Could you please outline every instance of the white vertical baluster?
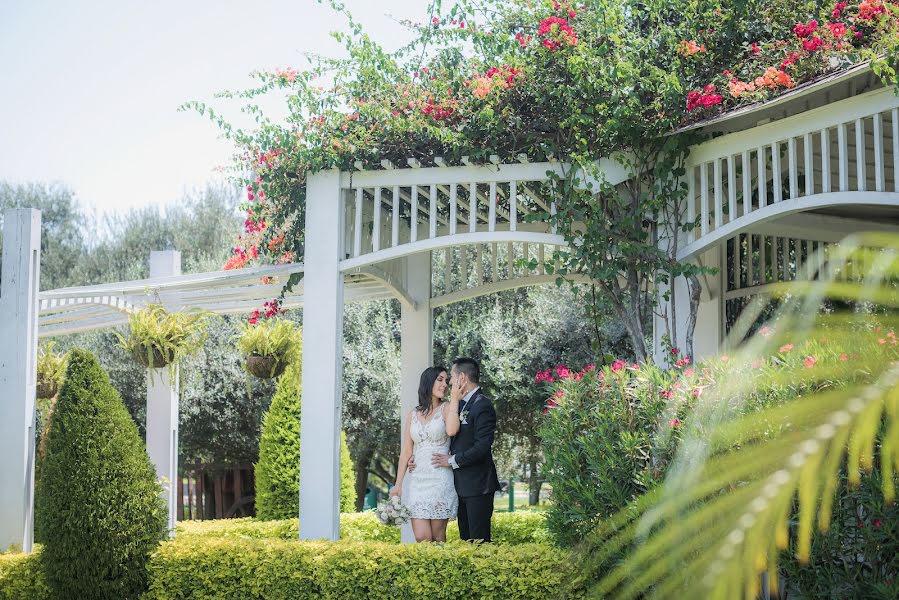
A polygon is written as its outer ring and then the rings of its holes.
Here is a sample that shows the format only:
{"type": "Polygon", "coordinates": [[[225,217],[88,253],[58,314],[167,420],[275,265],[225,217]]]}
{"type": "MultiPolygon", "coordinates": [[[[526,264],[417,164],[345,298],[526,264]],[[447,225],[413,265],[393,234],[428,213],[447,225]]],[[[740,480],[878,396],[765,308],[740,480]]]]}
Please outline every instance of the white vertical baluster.
{"type": "Polygon", "coordinates": [[[518,212],[517,199],[517,181],[511,181],[510,184],[510,231],[516,231],[517,227],[518,212]]]}
{"type": "Polygon", "coordinates": [[[721,159],[715,159],[714,166],[714,189],[714,220],[716,230],[722,226],[722,178],[721,159]]]}
{"type": "Polygon", "coordinates": [[[476,262],[475,266],[476,278],[476,286],[481,286],[484,282],[484,275],[483,252],[483,244],[476,244],[476,262]]]}
{"type": "Polygon", "coordinates": [[[760,146],[757,150],[758,186],[758,209],[767,206],[767,195],[766,150],[764,146],[760,146]]]}
{"type": "Polygon", "coordinates": [[[373,209],[374,207],[373,216],[372,245],[372,251],[376,252],[380,250],[381,218],[381,187],[376,187],[374,191],[373,209]]]}
{"type": "Polygon", "coordinates": [[[866,191],[866,142],[864,130],[864,120],[860,118],[855,120],[856,154],[856,167],[857,187],[858,191],[866,191]]]}
{"type": "Polygon", "coordinates": [[[700,216],[701,214],[700,232],[701,236],[705,236],[708,232],[709,211],[708,182],[707,163],[702,163],[700,166],[700,216]]]}
{"type": "Polygon", "coordinates": [[[767,281],[767,259],[766,244],[767,236],[762,235],[759,239],[759,285],[764,285],[767,281]]]}
{"type": "Polygon", "coordinates": [[[884,164],[883,141],[883,136],[882,115],[878,113],[873,116],[874,157],[875,181],[875,190],[881,192],[885,190],[884,177],[884,164]]]}
{"type": "Polygon", "coordinates": [[[798,189],[798,173],[796,140],[795,136],[788,139],[788,164],[789,196],[791,200],[798,198],[799,194],[798,189]]]}
{"type": "Polygon", "coordinates": [[[460,281],[461,289],[467,289],[469,285],[468,262],[468,256],[469,246],[464,245],[460,247],[460,281]]]}
{"type": "Polygon", "coordinates": [[[848,154],[847,125],[844,123],[837,126],[838,140],[838,154],[839,176],[839,191],[848,191],[849,187],[848,178],[848,154]]]}
{"type": "Polygon", "coordinates": [[[750,153],[748,150],[742,153],[742,163],[743,203],[743,216],[748,215],[752,209],[752,202],[751,198],[752,192],[752,179],[750,153]]]}
{"type": "Polygon", "coordinates": [[[437,236],[437,218],[438,214],[437,207],[437,187],[435,184],[431,184],[430,188],[429,207],[429,237],[432,239],[437,236]]]}
{"type": "Polygon", "coordinates": [[[728,155],[727,160],[728,194],[728,207],[729,215],[728,222],[733,222],[737,217],[736,188],[736,175],[734,159],[734,155],[728,155]]]}
{"type": "Polygon", "coordinates": [[[813,137],[811,133],[806,133],[804,137],[804,157],[805,179],[805,195],[809,196],[814,194],[814,175],[813,152],[813,137]]]}
{"type": "Polygon", "coordinates": [[[893,157],[893,165],[894,169],[893,173],[894,185],[894,191],[899,192],[899,108],[894,108],[891,112],[893,157]]]}
{"type": "Polygon", "coordinates": [[[418,238],[418,215],[419,211],[418,202],[419,197],[417,185],[412,185],[410,190],[411,202],[410,234],[410,242],[416,242],[418,238]]]}
{"type": "Polygon", "coordinates": [[[801,271],[802,257],[801,259],[802,251],[802,240],[798,239],[793,239],[794,267],[793,276],[793,280],[799,280],[802,276],[801,271]]]}
{"type": "Polygon", "coordinates": [[[821,154],[822,186],[822,193],[829,193],[831,190],[831,178],[830,155],[830,144],[829,129],[823,128],[820,132],[821,154]]]}
{"type": "Polygon", "coordinates": [[[782,177],[781,170],[780,147],[780,142],[776,142],[771,145],[772,155],[772,179],[773,197],[772,202],[776,203],[782,201],[782,177]]]}
{"type": "Polygon", "coordinates": [[[496,182],[491,182],[489,188],[488,205],[489,203],[488,220],[488,232],[495,232],[496,222],[496,205],[497,201],[496,182]]]}
{"type": "Polygon", "coordinates": [[[449,229],[450,235],[455,235],[457,230],[457,184],[453,183],[450,187],[450,216],[449,229]]]}
{"type": "Polygon", "coordinates": [[[688,242],[692,242],[696,239],[695,230],[692,225],[695,225],[696,212],[695,201],[695,175],[693,166],[687,166],[687,184],[688,188],[687,195],[687,220],[690,226],[691,226],[688,232],[688,242]]]}
{"type": "Polygon", "coordinates": [[[401,205],[400,190],[399,186],[394,186],[392,197],[393,202],[392,215],[392,220],[391,227],[392,225],[391,237],[392,247],[397,247],[399,244],[399,229],[401,209],[401,205]]]}
{"type": "Polygon", "coordinates": [[[492,277],[493,282],[499,282],[498,263],[499,265],[498,256],[498,247],[496,243],[492,243],[490,249],[491,253],[491,257],[492,277]]]}
{"type": "Polygon", "coordinates": [[[452,269],[453,255],[454,251],[452,247],[448,247],[445,251],[444,287],[444,293],[449,294],[452,290],[452,269]]]}
{"type": "Polygon", "coordinates": [[[472,181],[469,185],[469,232],[474,234],[477,230],[477,184],[472,181]]]}
{"type": "Polygon", "coordinates": [[[360,256],[362,244],[362,219],[363,197],[363,190],[361,187],[356,189],[354,223],[354,235],[353,256],[356,257],[360,256]]]}

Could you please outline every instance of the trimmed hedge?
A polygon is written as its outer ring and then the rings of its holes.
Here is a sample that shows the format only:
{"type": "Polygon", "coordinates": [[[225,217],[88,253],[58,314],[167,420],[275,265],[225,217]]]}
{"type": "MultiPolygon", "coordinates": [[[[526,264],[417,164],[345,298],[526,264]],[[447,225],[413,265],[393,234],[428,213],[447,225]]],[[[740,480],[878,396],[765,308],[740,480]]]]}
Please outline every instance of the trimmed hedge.
{"type": "MultiPolygon", "coordinates": [[[[189,521],[178,524],[178,536],[235,539],[268,539],[295,540],[298,536],[298,519],[265,521],[249,518],[206,521],[189,521]]],[[[492,537],[495,544],[548,543],[552,540],[546,527],[544,515],[539,512],[494,513],[492,537]]],[[[378,521],[372,511],[360,513],[346,513],[341,515],[341,540],[354,541],[400,543],[400,529],[386,526],[378,521]]],[[[448,528],[447,535],[449,541],[459,540],[457,522],[451,521],[448,528]]]]}
{"type": "Polygon", "coordinates": [[[557,597],[573,569],[568,553],[551,546],[534,544],[515,546],[479,545],[457,542],[442,545],[422,544],[398,545],[373,542],[302,542],[267,539],[220,539],[185,536],[162,545],[150,564],[151,584],[147,598],[152,600],[261,598],[270,599],[368,598],[372,599],[455,598],[464,597],[527,600],[557,597]]]}
{"type": "MultiPolygon", "coordinates": [[[[161,545],[149,561],[150,590],[142,597],[147,600],[209,599],[247,599],[363,598],[393,600],[427,598],[454,599],[459,597],[505,599],[581,598],[583,590],[567,586],[575,567],[568,552],[547,544],[500,544],[476,545],[457,541],[444,544],[412,544],[406,545],[369,541],[312,542],[256,537],[252,534],[293,535],[282,521],[254,522],[241,518],[231,530],[204,526],[200,532],[186,533],[161,545]]],[[[39,547],[34,554],[0,554],[0,600],[48,600],[51,594],[45,584],[39,547]]]]}
{"type": "MultiPolygon", "coordinates": [[[[268,520],[296,518],[298,511],[300,455],[301,385],[301,367],[295,363],[282,375],[268,412],[264,415],[259,445],[259,460],[255,468],[256,495],[255,499],[256,513],[259,519],[268,520]]],[[[340,501],[342,511],[352,511],[355,505],[355,472],[346,442],[346,435],[341,436],[341,468],[340,501]]]]}

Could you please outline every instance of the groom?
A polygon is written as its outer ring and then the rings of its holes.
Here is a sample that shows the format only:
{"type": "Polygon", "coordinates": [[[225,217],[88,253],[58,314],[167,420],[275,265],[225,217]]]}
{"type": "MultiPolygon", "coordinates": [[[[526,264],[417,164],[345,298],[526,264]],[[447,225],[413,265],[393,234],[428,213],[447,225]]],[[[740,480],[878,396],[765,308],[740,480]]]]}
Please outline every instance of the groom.
{"type": "Polygon", "coordinates": [[[496,413],[490,400],[482,393],[479,385],[480,371],[478,363],[470,358],[460,358],[453,362],[450,374],[453,399],[459,398],[460,431],[450,442],[450,454],[434,453],[432,460],[433,466],[453,468],[455,488],[459,497],[458,524],[461,539],[491,541],[491,520],[494,503],[494,494],[500,487],[491,451],[496,427],[496,413]]]}

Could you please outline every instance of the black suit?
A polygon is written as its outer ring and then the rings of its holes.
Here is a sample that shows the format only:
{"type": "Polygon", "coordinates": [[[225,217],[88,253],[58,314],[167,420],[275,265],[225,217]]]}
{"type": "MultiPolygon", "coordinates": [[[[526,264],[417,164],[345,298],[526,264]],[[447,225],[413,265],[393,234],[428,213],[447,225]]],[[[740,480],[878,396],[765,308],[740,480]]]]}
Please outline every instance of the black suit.
{"type": "Polygon", "coordinates": [[[494,493],[500,488],[496,470],[491,451],[496,427],[496,413],[490,400],[478,388],[467,403],[460,402],[460,416],[464,409],[466,415],[465,422],[461,424],[459,432],[451,439],[450,452],[458,468],[453,469],[455,486],[459,499],[459,509],[458,513],[460,537],[465,540],[476,539],[490,542],[490,523],[492,515],[494,493]]]}

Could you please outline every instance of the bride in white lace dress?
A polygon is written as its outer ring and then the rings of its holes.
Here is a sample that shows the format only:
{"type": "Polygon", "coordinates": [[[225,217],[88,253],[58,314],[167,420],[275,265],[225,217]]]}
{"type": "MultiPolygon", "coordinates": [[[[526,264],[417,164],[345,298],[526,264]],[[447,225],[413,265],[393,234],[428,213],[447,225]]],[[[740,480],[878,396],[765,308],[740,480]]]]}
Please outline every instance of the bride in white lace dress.
{"type": "Polygon", "coordinates": [[[448,375],[445,369],[431,366],[422,373],[419,390],[419,403],[408,415],[405,423],[403,448],[399,461],[397,482],[390,492],[391,496],[400,495],[404,504],[410,508],[412,528],[417,542],[434,541],[446,541],[447,520],[456,518],[458,502],[452,470],[431,465],[431,455],[435,453],[449,453],[450,437],[459,432],[460,424],[457,397],[447,403],[443,400],[448,387],[448,375]],[[415,467],[411,472],[408,468],[410,459],[413,455],[415,467]]]}

